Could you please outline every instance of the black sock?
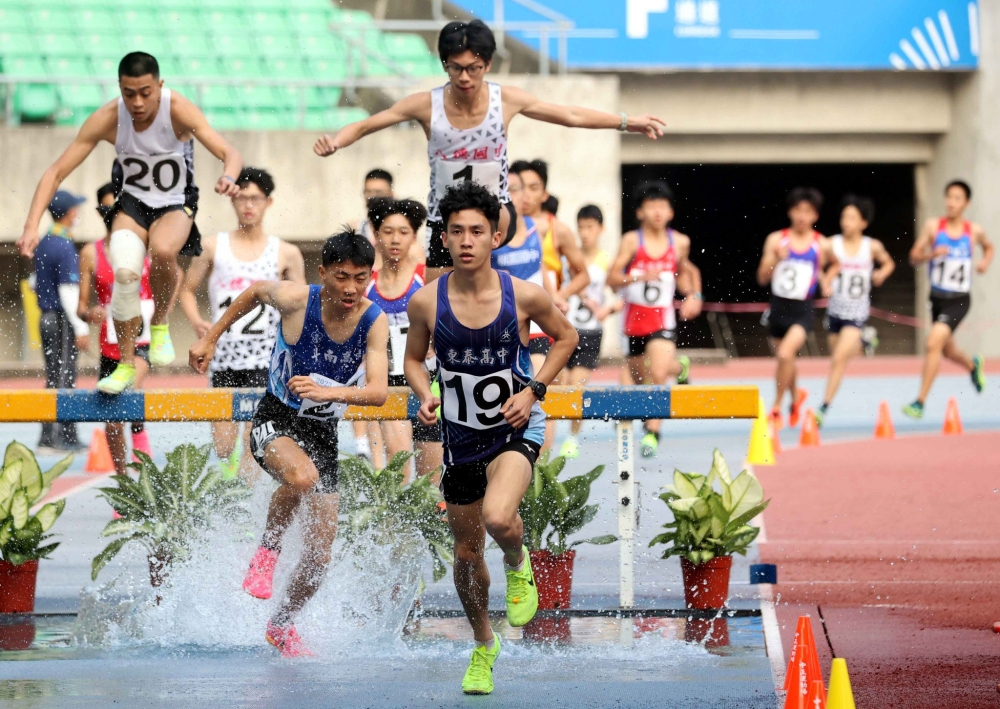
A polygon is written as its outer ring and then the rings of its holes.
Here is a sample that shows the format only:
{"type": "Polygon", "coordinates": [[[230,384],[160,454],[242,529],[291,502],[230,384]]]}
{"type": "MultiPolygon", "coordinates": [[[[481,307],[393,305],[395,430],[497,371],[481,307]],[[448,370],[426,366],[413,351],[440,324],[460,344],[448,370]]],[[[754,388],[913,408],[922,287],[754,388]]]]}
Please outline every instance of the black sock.
{"type": "Polygon", "coordinates": [[[820,412],[824,414],[827,413],[829,407],[829,403],[828,402],[824,402],[821,406],[820,408],[820,412]]]}
{"type": "Polygon", "coordinates": [[[137,434],[141,434],[144,430],[144,422],[131,422],[131,432],[133,435],[137,434]]]}

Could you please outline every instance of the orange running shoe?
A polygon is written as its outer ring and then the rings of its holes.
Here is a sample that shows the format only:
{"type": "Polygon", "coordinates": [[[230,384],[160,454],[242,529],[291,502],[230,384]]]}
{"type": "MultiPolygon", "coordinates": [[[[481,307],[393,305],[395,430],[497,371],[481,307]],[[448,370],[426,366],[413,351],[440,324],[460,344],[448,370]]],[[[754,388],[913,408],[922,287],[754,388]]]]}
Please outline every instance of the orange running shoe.
{"type": "Polygon", "coordinates": [[[782,415],[780,411],[780,407],[776,406],[771,409],[768,419],[772,429],[772,435],[776,434],[783,426],[782,415]]]}
{"type": "Polygon", "coordinates": [[[267,642],[277,648],[281,656],[286,659],[304,657],[311,657],[316,656],[305,645],[293,624],[282,627],[276,625],[269,621],[267,625],[265,635],[267,642]]]}
{"type": "Polygon", "coordinates": [[[798,388],[796,392],[795,398],[790,408],[789,419],[789,426],[793,428],[797,426],[800,418],[801,408],[808,397],[808,391],[802,388],[798,388]]]}
{"type": "Polygon", "coordinates": [[[264,600],[269,599],[272,595],[273,576],[279,555],[277,551],[259,547],[251,561],[243,582],[243,589],[250,595],[256,598],[264,600]]]}

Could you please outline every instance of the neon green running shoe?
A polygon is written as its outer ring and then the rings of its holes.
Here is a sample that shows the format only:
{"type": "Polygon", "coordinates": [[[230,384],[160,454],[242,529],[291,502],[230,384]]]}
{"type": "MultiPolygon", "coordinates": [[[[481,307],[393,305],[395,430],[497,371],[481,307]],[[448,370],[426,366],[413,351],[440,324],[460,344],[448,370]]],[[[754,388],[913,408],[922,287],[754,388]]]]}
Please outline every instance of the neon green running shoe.
{"type": "Polygon", "coordinates": [[[149,352],[150,362],[151,366],[165,366],[174,362],[176,355],[169,332],[169,326],[165,324],[163,325],[152,325],[150,329],[150,348],[149,352]]]}
{"type": "Polygon", "coordinates": [[[982,393],[986,384],[986,380],[984,372],[984,362],[982,356],[976,356],[972,358],[973,364],[973,369],[971,373],[971,378],[977,393],[982,393]]]}
{"type": "Polygon", "coordinates": [[[118,395],[134,386],[136,379],[136,369],[134,365],[130,365],[119,363],[113,372],[99,381],[96,388],[102,393],[110,395],[118,395]]]}
{"type": "Polygon", "coordinates": [[[505,598],[508,623],[513,627],[520,627],[525,625],[533,619],[537,610],[539,598],[532,570],[529,552],[526,547],[522,546],[524,557],[521,571],[515,571],[505,568],[507,585],[505,598]]]}
{"type": "Polygon", "coordinates": [[[658,448],[658,437],[652,432],[647,432],[640,441],[640,451],[642,456],[648,458],[656,455],[658,448]]]}
{"type": "Polygon", "coordinates": [[[918,401],[914,401],[914,402],[903,407],[902,411],[907,417],[918,420],[923,418],[924,411],[924,407],[922,403],[918,401]]]}
{"type": "Polygon", "coordinates": [[[220,460],[219,465],[219,469],[224,480],[231,480],[236,478],[238,474],[240,461],[241,456],[239,450],[235,450],[228,458],[220,460]]]}
{"type": "Polygon", "coordinates": [[[499,635],[494,634],[494,641],[492,650],[486,646],[477,646],[473,651],[469,666],[462,681],[462,689],[465,694],[476,695],[484,695],[492,693],[494,686],[492,668],[501,651],[501,644],[499,635]]]}
{"type": "Polygon", "coordinates": [[[567,459],[574,459],[579,457],[579,446],[575,436],[571,436],[565,440],[565,441],[561,447],[559,455],[567,459]]]}
{"type": "Polygon", "coordinates": [[[677,385],[686,385],[690,383],[689,379],[690,369],[690,357],[682,355],[677,358],[677,360],[681,367],[681,371],[677,376],[677,385]]]}

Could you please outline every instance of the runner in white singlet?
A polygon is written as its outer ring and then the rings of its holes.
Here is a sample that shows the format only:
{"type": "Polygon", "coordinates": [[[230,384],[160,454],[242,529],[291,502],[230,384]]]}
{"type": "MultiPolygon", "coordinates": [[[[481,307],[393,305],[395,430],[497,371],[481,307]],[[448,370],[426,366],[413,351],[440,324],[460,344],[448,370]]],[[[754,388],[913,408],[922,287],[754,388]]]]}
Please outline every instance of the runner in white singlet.
{"type": "Polygon", "coordinates": [[[915,266],[927,263],[929,267],[931,317],[932,321],[926,344],[926,352],[920,390],[917,399],[903,408],[904,414],[915,419],[922,418],[926,399],[936,377],[943,356],[969,371],[974,387],[980,394],[985,386],[984,361],[981,356],[970,357],[958,347],[954,337],[954,332],[970,310],[973,269],[979,274],[985,273],[993,258],[994,248],[981,225],[966,221],[963,215],[971,199],[971,187],[963,181],[955,179],[945,187],[945,217],[926,221],[909,254],[911,263],[915,266]],[[974,263],[975,248],[978,244],[982,253],[981,259],[974,263]]]}
{"type": "Polygon", "coordinates": [[[882,285],[895,268],[895,263],[881,242],[863,234],[874,217],[874,205],[870,199],[849,194],[844,200],[840,219],[841,233],[830,238],[831,248],[840,265],[839,273],[834,281],[828,304],[825,322],[827,330],[831,361],[824,402],[815,413],[817,424],[822,425],[845,372],[848,360],[861,352],[866,326],[870,311],[871,289],[882,285]]]}
{"type": "MultiPolygon", "coordinates": [[[[181,294],[181,304],[198,337],[202,337],[242,292],[258,281],[288,280],[305,284],[303,256],[297,247],[265,233],[262,222],[273,201],[274,178],[262,169],[248,167],[242,170],[237,180],[241,192],[232,200],[239,226],[235,230],[204,238],[202,255],[192,260],[181,294]],[[195,294],[207,276],[211,323],[203,319],[195,294]]],[[[209,370],[211,387],[263,389],[267,385],[269,365],[279,319],[277,311],[265,304],[242,318],[220,336],[209,370]]],[[[224,476],[229,477],[239,474],[249,481],[255,480],[260,471],[249,454],[250,425],[244,425],[241,447],[238,422],[213,422],[212,427],[213,439],[224,476]]]]}
{"type": "Polygon", "coordinates": [[[431,172],[427,250],[428,283],[453,265],[442,239],[442,227],[436,205],[447,187],[465,181],[476,181],[491,190],[507,208],[501,210],[500,228],[507,242],[514,236],[514,216],[510,207],[507,186],[507,132],[511,120],[518,114],[537,120],[571,127],[620,130],[645,134],[655,140],[662,132],[663,121],[649,114],[632,117],[573,106],[562,106],[542,101],[522,89],[485,82],[496,48],[496,42],[491,30],[480,19],[469,22],[451,22],[441,30],[438,40],[438,51],[443,67],[449,76],[449,82],[436,90],[409,95],[390,108],[340,130],[335,136],[325,135],[316,142],[313,150],[320,156],[328,156],[370,134],[399,123],[417,120],[428,137],[431,172]]]}
{"type": "Polygon", "coordinates": [[[193,184],[193,139],[199,140],[223,165],[223,174],[215,184],[216,193],[231,197],[239,193],[235,181],[242,166],[242,157],[208,123],[201,111],[183,96],[162,87],[157,59],[143,52],[131,52],[120,61],[118,75],[121,96],[96,110],[84,123],[71,145],[43,175],[38,183],[18,246],[22,255],[31,256],[38,241],[38,222],[60,183],[74,171],[102,140],[116,146],[115,178],[121,180],[121,193],[105,220],[112,233],[109,243],[109,256],[115,271],[116,286],[111,304],[122,357],[112,374],[100,379],[96,388],[106,394],[119,394],[136,383],[135,346],[142,324],[137,287],[146,251],[151,258],[150,280],[156,309],[152,317],[150,359],[152,366],[170,364],[175,356],[166,321],[179,269],[176,256],[180,253],[199,254],[198,234],[193,225],[197,191],[193,184]]]}

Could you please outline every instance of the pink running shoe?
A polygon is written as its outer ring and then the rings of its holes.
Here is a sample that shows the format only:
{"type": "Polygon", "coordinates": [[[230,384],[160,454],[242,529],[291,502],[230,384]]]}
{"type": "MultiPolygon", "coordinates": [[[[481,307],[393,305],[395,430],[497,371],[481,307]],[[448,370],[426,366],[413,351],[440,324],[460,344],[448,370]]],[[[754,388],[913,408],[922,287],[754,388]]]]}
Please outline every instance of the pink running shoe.
{"type": "Polygon", "coordinates": [[[147,431],[143,430],[141,433],[132,433],[133,462],[140,462],[137,456],[135,456],[135,451],[140,451],[151,457],[152,457],[152,450],[147,431]]]}
{"type": "Polygon", "coordinates": [[[260,546],[251,561],[243,582],[243,589],[250,595],[256,598],[264,600],[269,599],[272,595],[273,574],[278,560],[278,552],[260,546]]]}
{"type": "Polygon", "coordinates": [[[280,654],[283,658],[314,657],[314,653],[307,648],[296,630],[294,624],[290,624],[284,627],[279,627],[268,621],[265,636],[267,641],[279,650],[280,654]]]}

